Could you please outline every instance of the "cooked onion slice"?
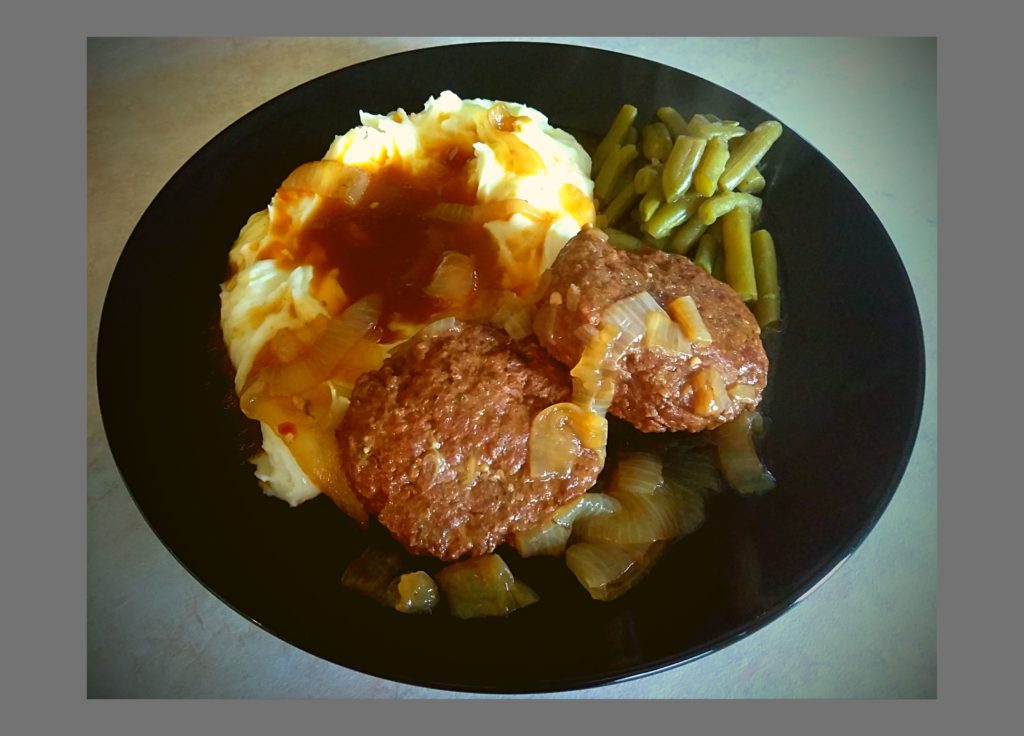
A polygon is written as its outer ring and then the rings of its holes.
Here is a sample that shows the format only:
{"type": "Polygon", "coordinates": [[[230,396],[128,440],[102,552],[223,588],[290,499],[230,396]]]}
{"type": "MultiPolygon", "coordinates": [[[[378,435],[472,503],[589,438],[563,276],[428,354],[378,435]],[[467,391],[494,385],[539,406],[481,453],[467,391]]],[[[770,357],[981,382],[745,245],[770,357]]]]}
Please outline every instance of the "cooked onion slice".
{"type": "Polygon", "coordinates": [[[369,182],[369,174],[361,168],[349,166],[334,160],[321,160],[303,164],[296,169],[286,178],[281,187],[283,189],[292,189],[309,192],[325,197],[342,199],[351,206],[357,205],[365,193],[369,182]]]}
{"type": "Polygon", "coordinates": [[[694,299],[687,294],[674,300],[668,306],[668,310],[672,317],[682,328],[689,339],[694,342],[707,343],[712,342],[712,337],[705,324],[694,299]]]}
{"type": "Polygon", "coordinates": [[[418,571],[403,574],[393,582],[393,591],[390,595],[393,599],[393,607],[400,612],[414,614],[431,613],[439,600],[439,591],[436,583],[426,572],[418,571]]]}
{"type": "Polygon", "coordinates": [[[583,495],[559,508],[551,518],[531,529],[511,535],[510,543],[522,557],[545,555],[550,556],[559,556],[563,554],[571,534],[574,522],[578,519],[599,514],[610,513],[621,507],[620,503],[610,495],[590,492],[583,495]]]}
{"type": "Polygon", "coordinates": [[[603,601],[610,601],[620,596],[636,585],[650,570],[667,547],[667,543],[659,542],[623,545],[604,542],[583,542],[570,545],[565,556],[567,565],[592,598],[603,601]]]}
{"type": "Polygon", "coordinates": [[[448,565],[437,573],[436,579],[447,601],[449,609],[454,616],[464,619],[492,616],[503,616],[540,600],[535,592],[522,582],[515,579],[511,571],[501,557],[495,554],[484,556],[448,565]]]}
{"type": "Polygon", "coordinates": [[[581,407],[600,415],[604,416],[614,397],[618,371],[617,364],[620,357],[614,347],[619,344],[622,333],[621,328],[614,324],[604,324],[600,330],[587,341],[580,359],[570,372],[573,379],[573,402],[581,407]]]}
{"type": "Polygon", "coordinates": [[[693,410],[695,414],[706,417],[722,414],[731,405],[731,399],[721,374],[713,366],[703,366],[693,373],[690,380],[694,390],[693,399],[693,410]]]}
{"type": "Polygon", "coordinates": [[[429,296],[453,304],[461,304],[470,296],[475,286],[475,271],[472,258],[463,253],[452,251],[446,251],[435,271],[429,284],[423,290],[429,296]]]}
{"type": "Polygon", "coordinates": [[[776,483],[775,479],[760,460],[755,446],[753,434],[755,423],[760,420],[760,415],[753,411],[745,411],[733,420],[711,431],[717,448],[719,461],[726,482],[740,494],[761,494],[775,487],[776,483]]]}
{"type": "Polygon", "coordinates": [[[534,307],[513,293],[505,293],[501,298],[497,307],[491,317],[492,324],[502,328],[513,340],[520,340],[534,333],[532,325],[534,313],[534,307]]]}
{"type": "Polygon", "coordinates": [[[620,502],[622,508],[612,513],[580,519],[574,526],[573,539],[581,541],[602,541],[620,544],[635,544],[674,539],[692,533],[703,521],[703,499],[700,494],[675,487],[652,493],[612,492],[613,497],[620,502]]]}
{"type": "Polygon", "coordinates": [[[665,463],[664,474],[666,484],[689,489],[700,493],[706,498],[718,493],[722,490],[723,480],[714,455],[714,448],[698,448],[676,452],[672,452],[665,463]]]}
{"type": "Polygon", "coordinates": [[[563,402],[547,407],[537,414],[532,421],[528,444],[529,469],[530,477],[548,479],[570,477],[577,461],[581,458],[585,448],[603,453],[607,439],[607,422],[603,417],[588,411],[573,403],[563,402]]]}
{"type": "Polygon", "coordinates": [[[690,355],[692,351],[691,341],[686,337],[680,325],[673,321],[664,310],[649,311],[646,316],[646,329],[644,337],[644,346],[649,349],[662,350],[666,352],[684,355],[690,355]]]}
{"type": "Polygon", "coordinates": [[[288,363],[273,365],[259,372],[255,380],[261,380],[265,391],[271,395],[290,396],[306,391],[330,377],[349,351],[353,349],[376,325],[381,312],[381,300],[376,294],[360,300],[349,307],[338,317],[329,321],[322,333],[300,356],[288,363]]]}
{"type": "Polygon", "coordinates": [[[632,344],[643,337],[645,333],[648,313],[663,311],[661,307],[649,292],[645,291],[619,300],[605,308],[602,314],[602,325],[611,324],[616,325],[622,333],[616,345],[620,355],[625,353],[632,344]]]}
{"type": "Polygon", "coordinates": [[[403,554],[397,550],[369,546],[345,568],[341,580],[342,585],[386,605],[394,605],[394,582],[402,572],[404,563],[403,554]]]}
{"type": "Polygon", "coordinates": [[[664,483],[663,472],[663,465],[661,457],[652,453],[644,452],[635,452],[622,455],[617,462],[613,487],[612,491],[626,491],[642,494],[649,494],[661,489],[664,483]]]}

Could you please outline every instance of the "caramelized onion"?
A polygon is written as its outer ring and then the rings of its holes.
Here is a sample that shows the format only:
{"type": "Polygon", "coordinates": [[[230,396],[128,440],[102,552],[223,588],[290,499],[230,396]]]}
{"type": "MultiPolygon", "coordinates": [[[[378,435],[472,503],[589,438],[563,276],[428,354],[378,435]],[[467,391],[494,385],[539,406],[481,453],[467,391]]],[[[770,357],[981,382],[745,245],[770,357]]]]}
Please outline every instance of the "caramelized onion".
{"type": "Polygon", "coordinates": [[[369,174],[362,169],[344,164],[339,161],[327,159],[306,163],[294,170],[284,181],[281,188],[309,192],[325,197],[342,199],[351,206],[357,205],[365,193],[369,182],[369,174]]]}
{"type": "Polygon", "coordinates": [[[297,358],[290,362],[271,366],[259,372],[257,380],[261,380],[266,391],[272,395],[289,396],[302,393],[330,377],[349,351],[353,349],[376,325],[381,312],[381,301],[378,295],[372,295],[353,304],[338,317],[329,321],[321,335],[297,358]]]}
{"type": "Polygon", "coordinates": [[[583,495],[559,508],[548,520],[528,530],[511,535],[510,543],[522,557],[545,555],[550,556],[558,556],[564,553],[575,521],[580,518],[612,512],[620,508],[619,502],[611,496],[606,494],[590,492],[583,495]]]}
{"type": "Polygon", "coordinates": [[[644,337],[644,346],[649,349],[659,349],[674,354],[688,355],[692,353],[692,343],[684,334],[681,327],[669,317],[664,310],[648,312],[646,316],[646,331],[644,337]]]}
{"type": "Polygon", "coordinates": [[[574,544],[567,549],[565,557],[567,565],[593,599],[604,601],[613,600],[634,587],[650,570],[668,546],[665,542],[659,542],[625,545],[606,543],[583,542],[574,544]]]}
{"type": "Polygon", "coordinates": [[[672,487],[656,492],[644,494],[624,491],[617,491],[610,494],[621,503],[621,508],[612,513],[580,519],[574,528],[573,539],[590,542],[611,542],[619,544],[636,544],[675,539],[693,531],[703,522],[703,500],[701,495],[672,487]]]}
{"type": "Polygon", "coordinates": [[[668,310],[674,319],[682,328],[689,339],[694,342],[708,343],[712,342],[712,338],[704,322],[694,299],[687,294],[674,300],[668,306],[668,310]]]}
{"type": "Polygon", "coordinates": [[[446,250],[429,283],[423,291],[429,296],[453,304],[461,304],[470,296],[475,286],[475,271],[472,258],[462,253],[446,250]]]}
{"type": "Polygon", "coordinates": [[[617,364],[621,354],[617,347],[622,344],[622,330],[616,324],[605,324],[594,336],[587,341],[580,359],[570,372],[573,379],[573,401],[579,406],[602,416],[606,413],[614,396],[618,371],[617,364]]]}
{"type": "Polygon", "coordinates": [[[754,443],[753,430],[755,422],[760,419],[760,415],[752,410],[741,413],[736,419],[717,428],[712,432],[724,478],[729,485],[741,494],[761,494],[775,487],[775,479],[760,460],[754,443]]]}
{"type": "Polygon", "coordinates": [[[563,402],[547,407],[537,414],[532,421],[528,444],[529,470],[531,478],[569,478],[576,463],[582,456],[585,448],[603,453],[607,438],[607,422],[603,417],[588,411],[573,403],[563,402]]]}
{"type": "Polygon", "coordinates": [[[658,455],[647,452],[634,452],[621,455],[617,461],[613,491],[627,491],[640,494],[649,494],[661,489],[664,483],[662,458],[658,455]]]}
{"type": "Polygon", "coordinates": [[[436,579],[442,590],[452,614],[462,619],[494,616],[503,616],[539,600],[535,592],[523,583],[517,580],[502,558],[495,554],[488,555],[450,564],[437,572],[436,579]]]}
{"type": "Polygon", "coordinates": [[[602,315],[602,324],[614,324],[621,330],[622,334],[617,342],[619,349],[623,353],[636,341],[644,336],[647,322],[647,314],[652,311],[657,312],[664,311],[650,293],[645,291],[619,300],[606,308],[602,315]]]}
{"type": "Polygon", "coordinates": [[[721,374],[713,366],[705,366],[700,368],[691,376],[690,380],[694,390],[693,411],[697,415],[707,417],[723,414],[731,404],[731,399],[721,374]]]}

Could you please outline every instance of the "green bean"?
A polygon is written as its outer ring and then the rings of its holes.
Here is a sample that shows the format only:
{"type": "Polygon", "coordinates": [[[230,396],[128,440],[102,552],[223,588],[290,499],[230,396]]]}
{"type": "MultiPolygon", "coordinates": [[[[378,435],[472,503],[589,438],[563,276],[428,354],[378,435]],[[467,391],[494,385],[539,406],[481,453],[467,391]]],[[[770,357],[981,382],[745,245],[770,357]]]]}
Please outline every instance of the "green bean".
{"type": "Polygon", "coordinates": [[[608,236],[608,242],[615,247],[625,250],[638,250],[642,248],[644,244],[640,239],[624,231],[613,228],[605,228],[605,232],[608,236]]]}
{"type": "Polygon", "coordinates": [[[725,280],[739,295],[744,302],[751,302],[757,298],[758,293],[753,261],[751,239],[751,214],[749,210],[739,207],[728,211],[722,218],[722,249],[725,259],[724,266],[725,280]]]}
{"type": "Polygon", "coordinates": [[[659,167],[652,163],[649,163],[638,170],[634,178],[634,185],[637,192],[643,194],[648,193],[652,188],[656,188],[660,190],[660,181],[661,179],[659,167]]]}
{"type": "Polygon", "coordinates": [[[758,194],[765,188],[766,182],[764,177],[756,167],[750,169],[736,187],[736,191],[751,194],[758,194]]]}
{"type": "Polygon", "coordinates": [[[726,141],[730,139],[744,135],[747,131],[735,121],[722,121],[712,115],[694,114],[687,126],[687,133],[692,136],[706,139],[719,138],[726,141]]]}
{"type": "Polygon", "coordinates": [[[757,197],[749,194],[732,192],[726,192],[704,200],[700,205],[698,215],[705,224],[710,225],[727,213],[737,208],[749,211],[754,220],[759,216],[763,202],[757,197]]]}
{"type": "Polygon", "coordinates": [[[621,187],[619,191],[605,209],[603,213],[604,221],[604,225],[610,226],[615,224],[632,206],[636,201],[639,196],[635,188],[632,180],[627,180],[624,186],[621,187]]]}
{"type": "Polygon", "coordinates": [[[724,282],[726,281],[725,270],[725,259],[724,248],[719,247],[715,254],[713,266],[711,273],[717,280],[724,282]]]}
{"type": "Polygon", "coordinates": [[[674,202],[666,202],[661,205],[654,214],[644,225],[643,230],[653,238],[658,239],[668,236],[673,229],[684,222],[695,214],[698,208],[699,198],[693,195],[687,195],[674,202]]]}
{"type": "Polygon", "coordinates": [[[666,202],[673,202],[680,198],[690,186],[692,178],[707,144],[706,140],[683,135],[676,138],[664,168],[662,176],[664,194],[666,202]]]}
{"type": "Polygon", "coordinates": [[[643,128],[641,149],[645,157],[652,161],[665,161],[672,148],[673,140],[668,128],[663,122],[658,121],[647,125],[643,128]]]}
{"type": "Polygon", "coordinates": [[[758,294],[754,312],[761,327],[771,327],[780,321],[780,291],[778,283],[778,277],[776,253],[773,240],[769,232],[762,229],[751,234],[751,247],[758,294]]]}
{"type": "Polygon", "coordinates": [[[666,126],[673,141],[680,135],[687,134],[687,124],[685,119],[672,106],[666,106],[658,109],[656,113],[657,118],[666,126]]]}
{"type": "Polygon", "coordinates": [[[639,207],[640,221],[644,223],[648,222],[661,205],[665,202],[662,194],[662,190],[659,181],[658,185],[649,190],[641,199],[639,207]]]}
{"type": "Polygon", "coordinates": [[[724,171],[730,154],[727,140],[723,137],[713,137],[708,141],[707,145],[693,176],[693,188],[699,194],[705,197],[709,197],[715,194],[719,178],[724,171]]]}
{"type": "Polygon", "coordinates": [[[719,242],[711,232],[706,232],[700,239],[693,260],[695,264],[703,268],[707,273],[712,274],[716,254],[719,250],[719,242]]]}
{"type": "Polygon", "coordinates": [[[605,161],[626,139],[629,129],[633,124],[637,114],[637,108],[625,103],[618,112],[605,136],[596,148],[592,161],[592,171],[595,175],[600,171],[605,161]]]}
{"type": "Polygon", "coordinates": [[[762,123],[753,130],[737,140],[725,170],[718,181],[721,189],[732,191],[751,169],[757,166],[772,145],[782,135],[782,125],[776,121],[770,120],[762,123]]]}
{"type": "Polygon", "coordinates": [[[644,244],[657,250],[664,250],[668,243],[669,237],[654,238],[649,234],[645,234],[642,240],[644,244]]]}
{"type": "Polygon", "coordinates": [[[617,189],[617,181],[626,168],[637,156],[636,145],[628,144],[617,148],[611,153],[595,179],[594,195],[601,201],[609,201],[617,189]]]}
{"type": "Polygon", "coordinates": [[[636,145],[638,142],[639,137],[637,129],[635,126],[630,126],[627,132],[626,143],[636,145]]]}
{"type": "Polygon", "coordinates": [[[693,246],[701,237],[706,231],[708,226],[703,223],[700,219],[691,217],[680,226],[676,230],[668,244],[668,250],[678,254],[684,255],[690,251],[693,246]]]}

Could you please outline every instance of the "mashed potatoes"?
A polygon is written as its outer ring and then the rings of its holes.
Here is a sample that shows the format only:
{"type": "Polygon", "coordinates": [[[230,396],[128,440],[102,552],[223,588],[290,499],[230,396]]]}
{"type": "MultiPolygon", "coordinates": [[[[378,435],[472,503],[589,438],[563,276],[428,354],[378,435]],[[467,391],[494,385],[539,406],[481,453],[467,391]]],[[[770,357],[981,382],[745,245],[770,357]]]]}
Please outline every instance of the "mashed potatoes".
{"type": "Polygon", "coordinates": [[[232,276],[222,287],[221,327],[236,372],[235,385],[244,413],[262,423],[264,451],[254,460],[263,489],[295,506],[323,491],[359,522],[367,518],[341,472],[334,434],[357,376],[380,366],[390,350],[428,323],[448,316],[497,322],[515,335],[539,278],[568,240],[595,218],[589,156],[572,136],[550,125],[542,113],[517,103],[462,98],[444,91],[417,113],[361,114],[361,125],[336,138],[321,161],[301,165],[279,188],[267,209],[252,215],[230,251],[232,276]]]}

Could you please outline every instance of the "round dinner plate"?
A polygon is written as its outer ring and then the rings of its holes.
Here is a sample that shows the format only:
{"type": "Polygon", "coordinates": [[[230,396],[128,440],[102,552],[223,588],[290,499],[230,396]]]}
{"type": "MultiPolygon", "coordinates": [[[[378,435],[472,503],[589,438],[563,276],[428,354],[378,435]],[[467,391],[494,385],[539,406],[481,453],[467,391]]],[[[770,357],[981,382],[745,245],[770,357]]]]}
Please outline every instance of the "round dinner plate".
{"type": "Polygon", "coordinates": [[[139,220],[118,262],[104,304],[98,343],[97,376],[103,421],[115,461],[142,515],[176,559],[221,600],[257,625],[308,653],[372,675],[426,687],[481,692],[542,692],[595,686],[679,665],[733,643],[782,614],[848,557],[870,531],[894,494],[914,444],[923,403],[924,355],[920,320],[912,289],[896,249],[875,214],[840,171],[788,127],[763,162],[767,183],[761,224],[775,236],[784,298],[784,329],[771,346],[772,366],[763,410],[768,423],[761,451],[779,486],[761,498],[742,498],[728,491],[710,502],[704,527],[675,545],[638,587],[609,604],[592,600],[559,559],[508,559],[516,574],[540,594],[540,601],[505,618],[459,621],[444,612],[414,617],[387,609],[341,586],[341,571],[362,551],[367,538],[324,496],[293,509],[260,491],[248,461],[255,432],[234,404],[230,369],[218,328],[220,283],[227,277],[227,252],[249,215],[266,206],[280,182],[300,163],[321,158],[335,136],[358,124],[358,112],[419,111],[429,97],[449,88],[461,96],[516,101],[538,108],[555,124],[591,142],[603,133],[623,103],[635,104],[646,121],[659,106],[672,105],[686,115],[705,111],[752,126],[775,116],[723,88],[677,69],[614,52],[546,43],[499,42],[448,46],[401,53],[349,67],[307,82],[252,111],[211,140],[174,175],[139,220]]]}

